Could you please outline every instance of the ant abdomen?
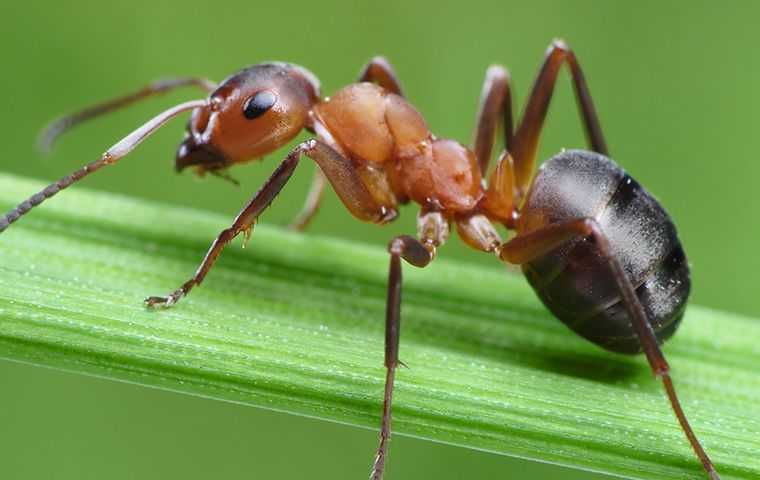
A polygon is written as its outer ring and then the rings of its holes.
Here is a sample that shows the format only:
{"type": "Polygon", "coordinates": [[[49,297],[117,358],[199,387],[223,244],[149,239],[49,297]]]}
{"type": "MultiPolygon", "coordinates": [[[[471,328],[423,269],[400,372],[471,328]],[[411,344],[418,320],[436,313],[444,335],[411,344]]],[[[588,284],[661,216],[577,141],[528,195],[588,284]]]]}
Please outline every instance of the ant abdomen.
{"type": "MultiPolygon", "coordinates": [[[[607,236],[612,254],[620,262],[644,309],[659,343],[663,342],[673,335],[683,315],[690,289],[688,264],[671,219],[659,203],[621,168],[606,156],[587,151],[565,151],[544,163],[534,180],[522,210],[519,231],[524,234],[532,230],[578,218],[594,218],[607,236]]],[[[523,271],[540,298],[555,316],[583,337],[611,351],[632,354],[642,352],[641,343],[606,260],[594,243],[585,238],[574,238],[541,257],[523,265],[523,271]]]]}

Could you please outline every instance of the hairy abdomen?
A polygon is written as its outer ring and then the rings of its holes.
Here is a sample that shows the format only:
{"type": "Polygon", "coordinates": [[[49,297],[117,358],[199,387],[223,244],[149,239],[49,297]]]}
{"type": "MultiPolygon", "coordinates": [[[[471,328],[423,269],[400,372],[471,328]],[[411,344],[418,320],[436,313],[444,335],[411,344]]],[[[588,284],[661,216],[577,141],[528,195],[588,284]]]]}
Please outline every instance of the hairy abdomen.
{"type": "MultiPolygon", "coordinates": [[[[659,341],[664,342],[674,333],[682,317],[690,289],[688,264],[673,224],[666,212],[653,197],[611,160],[601,155],[584,151],[566,151],[550,159],[539,171],[528,195],[518,227],[519,233],[526,233],[546,225],[584,217],[596,219],[609,241],[612,252],[621,263],[638,296],[659,341]]],[[[595,245],[586,239],[577,239],[565,243],[545,256],[523,266],[525,276],[545,305],[561,320],[580,335],[609,350],[624,353],[638,353],[641,348],[630,318],[621,301],[616,282],[595,245]]]]}

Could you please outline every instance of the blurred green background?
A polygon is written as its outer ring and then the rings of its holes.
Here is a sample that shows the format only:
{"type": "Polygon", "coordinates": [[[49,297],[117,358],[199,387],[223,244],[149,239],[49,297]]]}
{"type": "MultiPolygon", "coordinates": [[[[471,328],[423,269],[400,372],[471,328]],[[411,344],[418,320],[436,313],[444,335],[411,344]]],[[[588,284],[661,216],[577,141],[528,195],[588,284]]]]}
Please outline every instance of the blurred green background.
{"type": "MultiPolygon", "coordinates": [[[[2,2],[0,44],[2,101],[0,171],[52,180],[89,161],[142,121],[167,106],[199,94],[186,91],[150,101],[80,129],[64,139],[50,157],[44,158],[32,148],[37,130],[55,116],[170,75],[203,75],[217,80],[246,65],[272,59],[304,64],[321,77],[325,95],[350,82],[370,55],[384,54],[395,64],[407,93],[438,135],[469,142],[485,67],[496,62],[510,66],[521,104],[551,38],[564,37],[576,51],[586,72],[614,157],[663,202],[676,221],[693,269],[695,303],[760,316],[756,293],[760,271],[760,257],[756,253],[760,211],[757,113],[760,109],[760,57],[754,44],[760,7],[754,2],[640,2],[512,2],[504,0],[483,2],[305,2],[201,1],[165,2],[134,0],[127,2],[2,2]]],[[[8,363],[0,362],[1,477],[10,479],[309,478],[364,478],[377,437],[374,432],[266,411],[8,363]]],[[[262,162],[231,171],[243,183],[239,189],[211,177],[202,181],[172,172],[172,162],[184,122],[179,120],[164,129],[119,166],[90,178],[81,186],[217,211],[232,217],[273,168],[285,150],[262,162]]],[[[388,478],[604,478],[566,469],[398,437],[394,439],[388,478]]],[[[310,232],[372,242],[379,250],[393,234],[414,232],[415,207],[404,208],[401,220],[383,229],[353,221],[332,192],[310,232]]],[[[542,142],[541,159],[565,147],[583,147],[583,139],[567,74],[560,81],[542,142]]],[[[306,162],[263,221],[283,225],[299,210],[313,167],[306,162]]],[[[467,250],[455,239],[441,252],[444,257],[496,266],[491,257],[467,250]]],[[[135,292],[135,302],[146,292],[135,292]]]]}

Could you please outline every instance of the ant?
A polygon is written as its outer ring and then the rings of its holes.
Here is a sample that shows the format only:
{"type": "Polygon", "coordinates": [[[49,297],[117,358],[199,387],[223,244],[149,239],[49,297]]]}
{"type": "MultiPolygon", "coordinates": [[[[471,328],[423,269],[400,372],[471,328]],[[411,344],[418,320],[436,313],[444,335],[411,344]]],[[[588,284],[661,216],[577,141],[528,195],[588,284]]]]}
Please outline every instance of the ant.
{"type": "Polygon", "coordinates": [[[549,47],[518,124],[513,123],[512,87],[509,72],[501,66],[490,66],[484,82],[472,149],[455,141],[434,137],[420,113],[406,100],[394,70],[384,57],[373,58],[362,71],[358,81],[341,89],[332,97],[321,99],[319,79],[303,67],[285,63],[264,63],[240,70],[217,85],[201,78],[175,78],[157,82],[139,91],[58,119],[42,134],[42,145],[48,148],[59,135],[75,125],[147,97],[187,85],[207,90],[208,98],[186,102],[162,112],[107,150],[99,159],[43,189],[0,218],[0,232],[43,201],[104,166],[115,164],[166,122],[184,112],[192,111],[185,136],[175,156],[177,172],[191,166],[198,175],[213,174],[226,178],[227,167],[260,158],[286,144],[304,129],[316,136],[295,146],[227,229],[214,240],[195,274],[170,295],[145,299],[147,307],[171,307],[202,282],[226,245],[242,233],[247,241],[258,218],[287,183],[303,155],[318,163],[308,199],[293,226],[301,231],[315,215],[327,180],[353,217],[381,225],[396,219],[399,205],[413,201],[421,206],[417,221],[417,238],[405,235],[393,238],[388,245],[390,260],[386,311],[385,358],[386,376],[380,438],[370,479],[382,479],[391,435],[391,403],[399,350],[402,259],[417,268],[429,265],[447,239],[452,223],[465,243],[479,251],[495,253],[503,262],[520,265],[531,286],[549,310],[578,334],[608,350],[628,354],[644,353],[656,377],[661,379],[677,420],[711,480],[720,478],[690,426],[678,400],[660,344],[673,335],[683,316],[690,289],[689,267],[671,219],[657,201],[610,158],[590,92],[575,54],[563,41],[555,40],[549,47]],[[561,151],[533,174],[539,139],[561,65],[568,64],[590,150],[561,151]],[[506,147],[485,184],[484,180],[500,125],[506,147]],[[514,237],[504,243],[494,225],[517,231],[514,237]]]}

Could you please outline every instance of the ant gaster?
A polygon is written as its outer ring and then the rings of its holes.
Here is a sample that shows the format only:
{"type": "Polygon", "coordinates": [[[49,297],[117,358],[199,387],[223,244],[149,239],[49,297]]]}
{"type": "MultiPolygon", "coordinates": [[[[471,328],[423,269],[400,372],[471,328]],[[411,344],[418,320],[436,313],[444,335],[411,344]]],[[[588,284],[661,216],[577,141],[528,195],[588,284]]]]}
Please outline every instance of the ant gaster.
{"type": "Polygon", "coordinates": [[[448,237],[452,223],[463,240],[475,250],[494,253],[504,262],[521,265],[526,277],[546,306],[575,332],[610,351],[632,354],[644,352],[656,377],[661,379],[678,421],[711,479],[720,478],[691,428],[680,406],[660,344],[672,336],[681,320],[690,288],[688,264],[671,220],[655,199],[608,157],[608,152],[587,85],[574,53],[561,40],[551,43],[519,123],[513,125],[512,88],[508,71],[499,65],[488,68],[482,92],[473,148],[432,135],[423,117],[404,97],[393,69],[384,58],[375,58],[363,69],[358,83],[348,85],[329,98],[321,99],[319,81],[308,69],[285,63],[266,63],[244,69],[216,85],[204,79],[182,78],[163,80],[133,94],[100,104],[54,122],[41,139],[46,147],[70,127],[143,98],[191,84],[211,92],[207,99],[185,102],[156,116],[105,152],[101,158],[43,189],[0,219],[0,231],[46,199],[103,166],[116,163],[163,124],[184,111],[192,111],[185,138],[176,155],[176,168],[224,176],[227,167],[262,157],[287,143],[305,128],[316,137],[296,145],[236,218],[214,241],[194,275],[168,296],[147,298],[147,307],[172,306],[201,283],[227,244],[240,234],[248,237],[257,220],[288,181],[303,155],[318,163],[310,195],[294,226],[301,230],[315,214],[327,179],[350,213],[362,221],[383,224],[396,218],[399,205],[413,201],[422,207],[417,220],[417,237],[399,236],[389,241],[390,265],[386,315],[385,364],[387,371],[379,446],[370,478],[382,479],[390,437],[392,393],[399,349],[402,261],[425,268],[448,237]],[[561,64],[568,64],[585,131],[592,151],[564,151],[548,161],[533,175],[539,138],[561,64]],[[506,146],[486,185],[483,181],[500,124],[506,146]],[[493,224],[517,231],[511,240],[503,242],[493,224]]]}

